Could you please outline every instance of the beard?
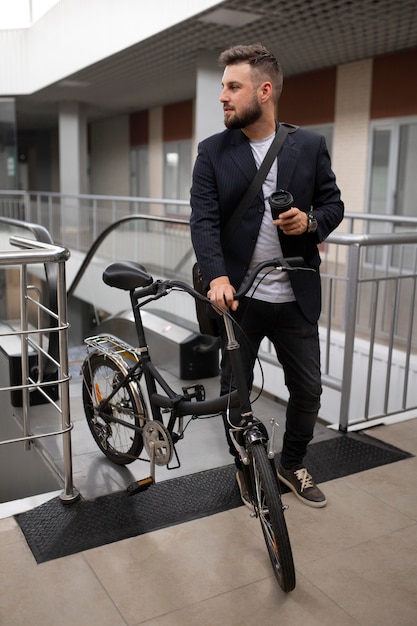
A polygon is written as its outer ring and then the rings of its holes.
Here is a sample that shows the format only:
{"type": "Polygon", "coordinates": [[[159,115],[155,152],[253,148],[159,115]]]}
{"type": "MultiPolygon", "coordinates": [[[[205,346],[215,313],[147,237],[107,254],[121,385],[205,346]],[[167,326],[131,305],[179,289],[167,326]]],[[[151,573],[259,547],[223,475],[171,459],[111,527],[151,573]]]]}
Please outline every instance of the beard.
{"type": "Polygon", "coordinates": [[[260,104],[256,96],[254,96],[251,103],[244,109],[242,111],[239,116],[235,111],[232,115],[225,116],[224,122],[227,129],[241,129],[246,127],[258,121],[262,114],[262,109],[260,104]]]}

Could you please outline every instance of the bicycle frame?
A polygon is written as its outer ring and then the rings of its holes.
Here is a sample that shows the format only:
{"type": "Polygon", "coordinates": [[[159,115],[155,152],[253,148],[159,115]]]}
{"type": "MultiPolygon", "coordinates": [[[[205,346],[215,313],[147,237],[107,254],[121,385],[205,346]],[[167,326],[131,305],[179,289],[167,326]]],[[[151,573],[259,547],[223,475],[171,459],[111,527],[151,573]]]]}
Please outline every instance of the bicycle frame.
{"type": "MultiPolygon", "coordinates": [[[[229,353],[236,390],[229,395],[206,400],[203,386],[198,384],[184,387],[181,394],[173,390],[152,362],[148,347],[140,309],[149,302],[169,293],[172,288],[181,288],[192,296],[208,300],[185,283],[177,281],[155,281],[147,274],[142,266],[128,262],[112,263],[106,270],[103,277],[106,283],[113,287],[129,290],[130,299],[139,346],[135,348],[110,335],[103,335],[87,338],[85,342],[111,359],[115,360],[122,371],[123,377],[112,385],[112,390],[104,399],[96,398],[98,412],[103,420],[142,432],[144,427],[131,424],[109,412],[105,412],[106,407],[111,407],[111,401],[124,386],[144,378],[152,420],[166,430],[171,438],[179,468],[180,463],[175,447],[176,443],[183,438],[184,429],[182,419],[185,415],[195,417],[226,411],[231,407],[240,407],[241,421],[237,426],[230,426],[231,438],[243,464],[247,466],[250,462],[247,450],[256,440],[268,445],[268,458],[273,459],[275,455],[273,447],[275,422],[271,419],[271,436],[269,437],[265,427],[253,414],[247,381],[244,375],[239,353],[240,347],[236,339],[232,319],[227,311],[222,311],[227,338],[227,349],[229,353]],[[170,411],[170,415],[167,426],[164,426],[163,413],[170,411]],[[178,419],[178,432],[173,431],[178,419]],[[164,394],[158,393],[157,384],[162,390],[164,394]],[[127,367],[126,360],[133,364],[127,367]]],[[[293,265],[301,264],[303,259],[276,259],[266,262],[255,268],[245,290],[236,295],[239,299],[246,293],[261,267],[273,266],[279,269],[291,269],[293,265]]],[[[152,478],[154,483],[154,467],[151,467],[152,478]]]]}

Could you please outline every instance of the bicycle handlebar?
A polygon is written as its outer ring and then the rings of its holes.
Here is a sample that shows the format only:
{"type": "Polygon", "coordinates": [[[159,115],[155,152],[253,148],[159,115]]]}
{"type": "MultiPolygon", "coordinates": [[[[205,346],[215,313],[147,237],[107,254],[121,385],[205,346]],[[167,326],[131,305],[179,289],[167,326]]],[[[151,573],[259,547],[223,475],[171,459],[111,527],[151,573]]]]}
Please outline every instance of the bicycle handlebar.
{"type": "Polygon", "coordinates": [[[262,262],[256,266],[248,276],[246,285],[234,294],[234,299],[238,300],[245,296],[246,294],[252,286],[257,276],[261,270],[270,267],[280,271],[298,271],[296,270],[315,271],[311,268],[305,267],[305,263],[303,257],[289,257],[287,258],[276,258],[262,262]]]}
{"type": "MultiPolygon", "coordinates": [[[[107,285],[132,292],[138,300],[148,296],[148,300],[140,304],[142,306],[166,295],[173,289],[180,289],[188,293],[196,299],[209,302],[207,298],[185,282],[174,280],[154,280],[142,265],[132,261],[112,262],[103,272],[103,280],[107,285]]],[[[261,270],[270,267],[282,271],[294,271],[301,270],[314,272],[315,270],[306,266],[303,257],[278,258],[278,257],[258,264],[249,275],[245,287],[237,291],[234,297],[239,300],[247,293],[261,270]]]]}

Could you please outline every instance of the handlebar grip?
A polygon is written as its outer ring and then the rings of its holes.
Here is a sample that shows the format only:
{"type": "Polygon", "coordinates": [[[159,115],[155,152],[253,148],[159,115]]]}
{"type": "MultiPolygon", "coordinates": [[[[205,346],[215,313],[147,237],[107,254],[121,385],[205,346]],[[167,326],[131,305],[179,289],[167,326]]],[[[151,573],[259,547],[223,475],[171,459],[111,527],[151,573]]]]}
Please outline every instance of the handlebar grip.
{"type": "Polygon", "coordinates": [[[281,267],[285,269],[288,266],[292,268],[300,268],[305,267],[305,262],[303,257],[284,257],[286,258],[282,258],[276,259],[282,264],[281,267]]]}

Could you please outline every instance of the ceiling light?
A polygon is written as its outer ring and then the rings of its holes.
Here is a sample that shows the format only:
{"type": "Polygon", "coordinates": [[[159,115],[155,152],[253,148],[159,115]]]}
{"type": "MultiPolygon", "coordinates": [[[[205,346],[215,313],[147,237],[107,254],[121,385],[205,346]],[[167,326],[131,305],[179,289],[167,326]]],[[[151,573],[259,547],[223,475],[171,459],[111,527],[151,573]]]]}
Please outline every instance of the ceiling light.
{"type": "Polygon", "coordinates": [[[59,87],[74,88],[84,88],[90,86],[91,83],[87,81],[68,79],[64,79],[58,83],[59,87]]]}
{"type": "Polygon", "coordinates": [[[199,21],[207,23],[211,23],[219,25],[223,25],[231,27],[240,27],[251,23],[261,18],[262,16],[258,14],[236,10],[222,9],[217,9],[200,18],[199,21]]]}

